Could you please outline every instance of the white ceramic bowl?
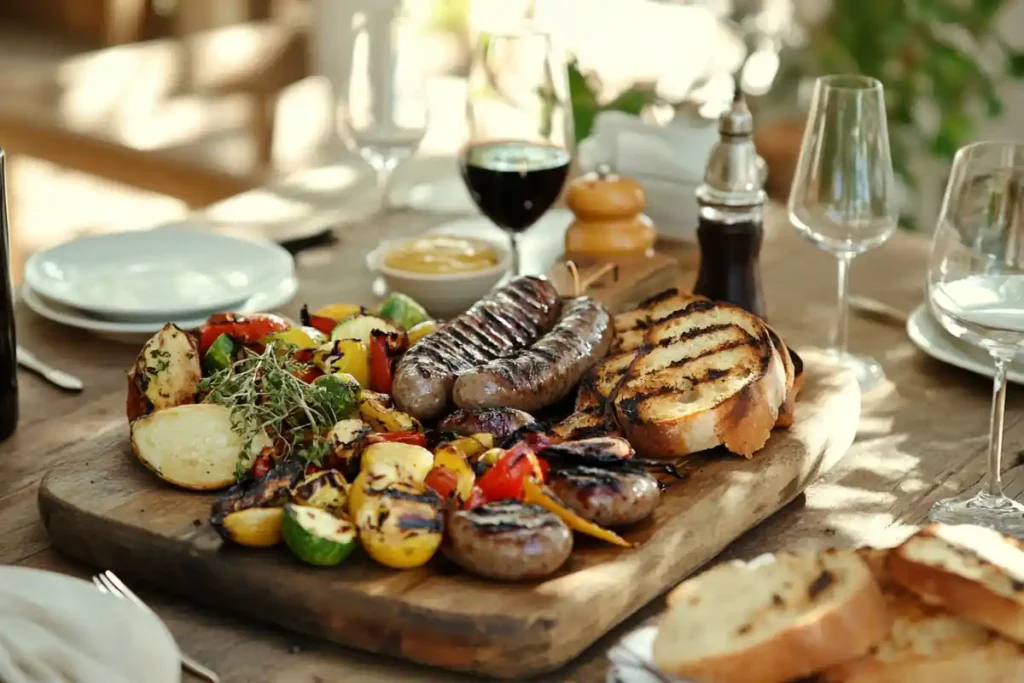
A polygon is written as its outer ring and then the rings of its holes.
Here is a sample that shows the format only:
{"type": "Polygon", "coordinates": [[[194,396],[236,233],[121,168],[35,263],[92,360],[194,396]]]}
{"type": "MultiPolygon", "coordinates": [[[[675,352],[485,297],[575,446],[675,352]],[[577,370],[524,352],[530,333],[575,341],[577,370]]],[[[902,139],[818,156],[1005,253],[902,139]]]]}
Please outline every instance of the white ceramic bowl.
{"type": "Polygon", "coordinates": [[[383,278],[389,292],[401,292],[409,295],[422,305],[435,317],[446,318],[461,313],[491,290],[506,274],[510,266],[511,256],[508,245],[488,239],[469,237],[465,239],[485,245],[493,249],[498,254],[498,263],[493,267],[477,271],[453,274],[423,274],[390,268],[384,264],[385,255],[400,244],[406,242],[408,238],[384,241],[367,256],[367,264],[371,271],[383,278]]]}

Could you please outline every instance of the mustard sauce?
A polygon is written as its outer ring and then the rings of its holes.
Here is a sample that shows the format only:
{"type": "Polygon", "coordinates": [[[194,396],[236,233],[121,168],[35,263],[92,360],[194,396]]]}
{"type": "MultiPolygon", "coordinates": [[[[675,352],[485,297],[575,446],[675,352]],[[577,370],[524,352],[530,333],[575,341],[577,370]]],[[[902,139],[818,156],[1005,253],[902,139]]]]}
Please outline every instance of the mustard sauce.
{"type": "Polygon", "coordinates": [[[393,269],[422,274],[450,274],[470,272],[488,269],[496,265],[499,260],[498,255],[494,249],[481,242],[458,237],[437,235],[409,240],[398,245],[387,253],[384,260],[386,266],[393,269]]]}

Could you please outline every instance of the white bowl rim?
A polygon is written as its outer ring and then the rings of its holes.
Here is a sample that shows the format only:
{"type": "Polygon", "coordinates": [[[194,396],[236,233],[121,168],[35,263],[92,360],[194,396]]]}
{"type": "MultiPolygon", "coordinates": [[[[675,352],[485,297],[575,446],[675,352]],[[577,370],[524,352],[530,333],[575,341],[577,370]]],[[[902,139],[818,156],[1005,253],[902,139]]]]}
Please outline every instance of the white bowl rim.
{"type": "Polygon", "coordinates": [[[468,281],[504,273],[510,267],[511,255],[510,247],[490,238],[444,233],[425,233],[425,235],[391,239],[383,241],[367,255],[367,264],[372,271],[389,277],[440,282],[453,282],[468,281]],[[498,263],[489,268],[459,273],[421,273],[391,268],[383,264],[382,256],[397,245],[411,240],[432,236],[442,236],[455,237],[484,244],[495,249],[499,256],[498,263]]]}

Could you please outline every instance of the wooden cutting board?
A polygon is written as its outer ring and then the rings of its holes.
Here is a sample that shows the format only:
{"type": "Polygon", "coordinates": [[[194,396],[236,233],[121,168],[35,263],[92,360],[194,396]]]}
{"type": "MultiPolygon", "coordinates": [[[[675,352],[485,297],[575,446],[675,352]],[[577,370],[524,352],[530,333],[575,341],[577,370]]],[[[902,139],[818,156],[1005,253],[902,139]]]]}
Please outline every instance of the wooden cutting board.
{"type": "Polygon", "coordinates": [[[338,568],[318,569],[301,565],[282,547],[261,551],[223,544],[207,522],[213,495],[187,493],[162,483],[130,457],[127,427],[102,434],[71,449],[65,462],[48,473],[40,487],[40,515],[56,548],[93,566],[112,569],[128,581],[151,584],[169,592],[349,646],[437,666],[508,678],[544,673],[567,663],[622,620],[713,558],[732,541],[796,497],[811,482],[840,459],[854,439],[860,408],[859,390],[852,376],[813,351],[803,351],[807,378],[792,428],[778,431],[754,461],[715,452],[688,459],[683,480],[667,489],[654,517],[623,534],[639,546],[627,551],[579,537],[572,558],[558,574],[540,583],[496,583],[458,572],[440,556],[421,569],[398,571],[378,566],[359,552],[338,568]]]}

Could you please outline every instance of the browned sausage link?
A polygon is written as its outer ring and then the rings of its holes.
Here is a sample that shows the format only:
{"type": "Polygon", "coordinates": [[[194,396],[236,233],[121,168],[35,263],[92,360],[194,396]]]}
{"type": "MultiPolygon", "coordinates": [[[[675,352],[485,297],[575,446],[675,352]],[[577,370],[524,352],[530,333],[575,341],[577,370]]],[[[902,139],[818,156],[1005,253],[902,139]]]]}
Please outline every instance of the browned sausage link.
{"type": "Polygon", "coordinates": [[[453,387],[453,400],[459,407],[470,408],[503,406],[532,411],[554,403],[564,397],[577,383],[586,371],[604,356],[612,342],[613,330],[609,313],[600,303],[588,297],[579,297],[565,304],[561,319],[551,331],[531,347],[511,357],[497,359],[460,375],[453,387]]]}
{"type": "Polygon", "coordinates": [[[551,471],[549,482],[550,488],[563,503],[583,518],[605,527],[616,527],[635,523],[651,515],[660,501],[660,490],[657,480],[650,474],[644,471],[618,471],[597,467],[577,466],[551,471]]]}
{"type": "Polygon", "coordinates": [[[437,429],[442,432],[452,432],[469,436],[481,433],[491,434],[494,438],[496,444],[500,443],[517,431],[529,425],[535,425],[535,419],[526,412],[510,408],[497,407],[499,408],[469,409],[459,409],[445,418],[438,424],[437,429]]]}
{"type": "Polygon", "coordinates": [[[554,286],[545,279],[527,276],[517,278],[483,298],[462,315],[458,316],[412,347],[399,362],[394,375],[392,394],[399,409],[421,420],[429,420],[440,415],[448,403],[456,376],[477,366],[530,345],[556,321],[560,308],[560,300],[554,286]]]}
{"type": "Polygon", "coordinates": [[[468,571],[493,579],[513,580],[542,578],[551,574],[564,564],[571,553],[573,542],[572,532],[557,516],[535,505],[525,505],[516,501],[497,501],[473,509],[454,512],[447,518],[445,540],[442,550],[447,557],[468,571]]]}

